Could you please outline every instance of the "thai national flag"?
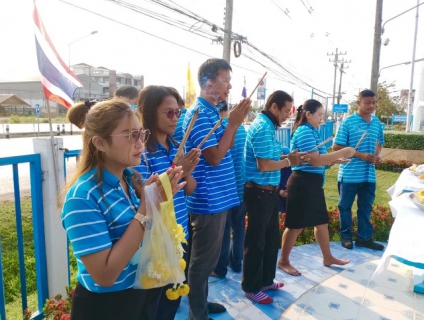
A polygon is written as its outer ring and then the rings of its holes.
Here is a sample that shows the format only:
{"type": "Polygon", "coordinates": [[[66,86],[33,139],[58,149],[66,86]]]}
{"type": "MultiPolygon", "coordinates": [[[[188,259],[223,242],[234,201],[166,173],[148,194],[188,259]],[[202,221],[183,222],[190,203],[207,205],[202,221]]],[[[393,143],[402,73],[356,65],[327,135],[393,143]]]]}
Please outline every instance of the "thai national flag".
{"type": "Polygon", "coordinates": [[[75,90],[79,87],[83,87],[81,83],[71,70],[66,65],[60,57],[56,50],[47,33],[42,22],[34,3],[34,12],[33,16],[35,24],[35,39],[37,54],[39,69],[41,73],[41,81],[46,99],[56,102],[68,108],[73,104],[73,97],[75,90]]]}
{"type": "Polygon", "coordinates": [[[242,92],[242,97],[245,98],[247,97],[246,86],[246,81],[244,76],[244,86],[242,92]]]}

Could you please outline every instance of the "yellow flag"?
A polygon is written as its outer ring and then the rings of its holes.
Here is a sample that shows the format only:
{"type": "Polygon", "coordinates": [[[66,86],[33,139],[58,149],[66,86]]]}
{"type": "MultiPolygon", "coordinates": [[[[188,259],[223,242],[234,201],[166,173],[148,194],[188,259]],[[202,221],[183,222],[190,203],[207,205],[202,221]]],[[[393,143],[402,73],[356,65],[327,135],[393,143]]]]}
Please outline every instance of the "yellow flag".
{"type": "Polygon", "coordinates": [[[196,96],[195,88],[193,79],[191,74],[190,65],[189,63],[188,67],[187,76],[187,87],[185,101],[185,108],[188,108],[195,102],[196,96]]]}

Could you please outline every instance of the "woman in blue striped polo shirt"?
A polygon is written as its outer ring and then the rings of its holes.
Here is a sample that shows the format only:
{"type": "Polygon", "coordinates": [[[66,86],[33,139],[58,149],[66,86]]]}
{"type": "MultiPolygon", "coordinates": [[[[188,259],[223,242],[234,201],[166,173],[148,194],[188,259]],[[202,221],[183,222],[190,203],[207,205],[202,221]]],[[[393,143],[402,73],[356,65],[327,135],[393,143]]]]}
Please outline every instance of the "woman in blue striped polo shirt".
{"type": "MultiPolygon", "coordinates": [[[[143,89],[140,93],[138,100],[138,111],[141,115],[143,128],[150,130],[151,136],[146,143],[146,150],[139,165],[133,168],[140,172],[146,178],[153,174],[161,174],[171,167],[178,150],[178,144],[172,136],[175,130],[181,111],[179,107],[182,99],[176,89],[169,87],[152,85],[143,89]]],[[[195,148],[189,151],[185,157],[181,156],[175,165],[183,167],[183,174],[182,178],[186,183],[185,187],[174,196],[174,205],[177,222],[183,226],[187,239],[188,237],[188,213],[185,201],[185,194],[190,195],[196,187],[196,180],[191,177],[191,174],[200,159],[200,150],[195,148]]],[[[180,304],[181,298],[174,300],[170,300],[166,297],[165,293],[167,289],[173,286],[172,284],[163,288],[162,292],[159,297],[157,319],[173,319],[180,304]]],[[[185,255],[184,257],[187,262],[189,250],[187,245],[183,244],[185,255]]],[[[188,262],[186,265],[187,272],[188,262]]]]}
{"type": "MultiPolygon", "coordinates": [[[[146,203],[144,199],[144,186],[138,174],[134,175],[128,167],[139,164],[144,145],[149,135],[148,131],[141,128],[139,120],[129,105],[121,100],[114,99],[91,106],[91,103],[80,103],[72,107],[68,112],[68,119],[80,128],[85,128],[82,134],[83,144],[80,162],[74,175],[67,183],[67,191],[61,216],[63,225],[72,244],[78,267],[77,284],[73,298],[71,317],[76,320],[83,319],[105,320],[128,319],[151,319],[147,314],[157,306],[149,306],[146,290],[133,290],[138,261],[135,257],[143,238],[147,220],[146,215],[146,203]]],[[[178,192],[186,183],[178,183],[182,174],[181,166],[168,171],[174,193],[178,192]]],[[[149,184],[157,181],[157,175],[145,182],[149,184]]]]}
{"type": "Polygon", "coordinates": [[[283,234],[281,256],[278,262],[278,267],[290,275],[300,275],[301,273],[290,264],[289,256],[298,236],[304,228],[313,226],[315,236],[323,255],[323,265],[328,266],[333,264],[342,265],[348,264],[349,260],[335,258],[330,252],[328,225],[328,217],[323,186],[325,170],[328,165],[350,161],[342,157],[352,157],[356,149],[348,148],[327,154],[325,145],[317,148],[321,141],[318,129],[322,121],[324,111],[321,103],[315,99],[310,99],[297,109],[297,114],[293,130],[291,142],[291,150],[298,150],[302,152],[307,152],[311,155],[309,162],[292,167],[292,173],[287,184],[288,197],[285,224],[286,228],[283,234]]]}

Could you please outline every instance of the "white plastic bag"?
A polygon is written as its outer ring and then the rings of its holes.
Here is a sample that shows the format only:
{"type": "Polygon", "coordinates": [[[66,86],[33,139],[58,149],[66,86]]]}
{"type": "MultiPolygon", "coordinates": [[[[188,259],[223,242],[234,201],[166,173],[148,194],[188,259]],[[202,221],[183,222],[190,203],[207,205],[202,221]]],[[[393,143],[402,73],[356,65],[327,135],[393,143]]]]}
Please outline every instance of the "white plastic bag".
{"type": "Polygon", "coordinates": [[[185,241],[185,236],[182,226],[177,224],[174,210],[173,199],[170,182],[167,174],[165,173],[159,176],[167,199],[163,201],[158,187],[154,184],[145,187],[145,197],[148,221],[142,244],[140,251],[140,257],[135,280],[134,288],[150,289],[151,288],[162,287],[169,284],[174,284],[174,288],[166,295],[171,299],[175,299],[188,293],[188,286],[182,284],[185,280],[184,270],[185,266],[185,262],[182,258],[183,250],[180,242],[185,241]]]}

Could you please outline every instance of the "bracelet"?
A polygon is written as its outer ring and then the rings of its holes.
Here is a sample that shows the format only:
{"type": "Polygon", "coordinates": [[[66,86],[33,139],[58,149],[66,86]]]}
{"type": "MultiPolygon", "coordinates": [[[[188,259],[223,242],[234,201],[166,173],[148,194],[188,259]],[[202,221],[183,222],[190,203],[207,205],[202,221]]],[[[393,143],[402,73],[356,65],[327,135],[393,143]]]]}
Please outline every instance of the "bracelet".
{"type": "Polygon", "coordinates": [[[287,160],[287,161],[289,165],[289,167],[291,167],[291,163],[288,157],[284,159],[287,160]]]}

